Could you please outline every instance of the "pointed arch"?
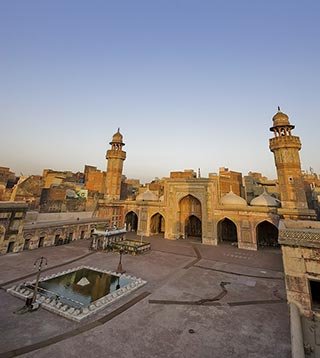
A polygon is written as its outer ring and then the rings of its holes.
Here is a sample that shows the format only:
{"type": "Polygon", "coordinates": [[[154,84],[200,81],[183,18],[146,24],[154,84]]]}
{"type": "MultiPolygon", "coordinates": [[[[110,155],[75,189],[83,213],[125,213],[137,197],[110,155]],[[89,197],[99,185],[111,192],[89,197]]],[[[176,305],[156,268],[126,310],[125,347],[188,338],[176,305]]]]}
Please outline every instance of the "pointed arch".
{"type": "Polygon", "coordinates": [[[179,234],[186,238],[187,237],[191,237],[202,238],[202,208],[201,201],[193,195],[189,194],[181,198],[179,202],[180,231],[179,234]]]}
{"type": "Polygon", "coordinates": [[[125,217],[125,222],[127,230],[128,231],[134,231],[136,232],[138,228],[138,215],[132,210],[127,213],[125,217]]]}
{"type": "Polygon", "coordinates": [[[23,250],[28,250],[30,248],[30,244],[32,240],[33,237],[31,233],[25,233],[24,236],[23,250]]]}
{"type": "Polygon", "coordinates": [[[188,194],[179,200],[179,208],[181,213],[185,213],[189,214],[185,216],[193,215],[197,217],[201,220],[201,202],[199,199],[194,196],[190,194],[188,194]]]}
{"type": "Polygon", "coordinates": [[[192,237],[202,238],[202,225],[201,221],[198,217],[194,215],[191,215],[186,219],[185,224],[185,238],[192,237]]]}
{"type": "Polygon", "coordinates": [[[258,248],[269,247],[280,247],[279,243],[278,242],[278,237],[279,231],[277,227],[272,223],[266,220],[265,220],[256,225],[256,239],[258,248]]]}
{"type": "Polygon", "coordinates": [[[163,216],[159,212],[151,216],[150,223],[150,233],[153,234],[164,234],[165,230],[165,220],[163,216]]]}
{"type": "Polygon", "coordinates": [[[231,220],[228,218],[224,218],[218,222],[217,228],[218,236],[218,241],[219,243],[226,242],[238,242],[237,227],[235,223],[231,220]]]}

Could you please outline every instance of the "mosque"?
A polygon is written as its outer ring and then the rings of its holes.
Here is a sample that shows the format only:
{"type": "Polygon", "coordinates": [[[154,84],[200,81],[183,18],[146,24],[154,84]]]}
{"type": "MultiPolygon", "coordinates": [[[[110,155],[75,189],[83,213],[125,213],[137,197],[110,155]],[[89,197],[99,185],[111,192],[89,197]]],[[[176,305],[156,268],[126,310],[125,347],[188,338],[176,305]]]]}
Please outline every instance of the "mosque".
{"type": "Polygon", "coordinates": [[[107,165],[104,199],[99,201],[97,212],[97,216],[107,219],[111,225],[126,226],[128,230],[136,231],[138,235],[148,236],[161,233],[165,239],[193,239],[208,245],[218,245],[224,242],[230,242],[242,249],[256,250],[265,246],[276,246],[278,242],[278,228],[280,219],[303,220],[316,220],[316,215],[314,210],[309,209],[303,183],[299,153],[301,146],[300,138],[291,134],[294,127],[289,121],[289,117],[278,108],[278,112],[273,116],[273,124],[270,130],[274,135],[269,141],[269,148],[273,152],[277,171],[280,196],[280,201],[266,191],[249,202],[238,192],[234,192],[230,187],[230,192],[222,194],[220,178],[215,174],[209,174],[208,178],[202,178],[192,170],[187,170],[183,172],[172,172],[169,178],[164,178],[156,189],[148,188],[135,197],[121,198],[121,191],[123,164],[127,154],[123,149],[124,144],[122,135],[119,130],[114,135],[110,143],[111,147],[106,153],[107,165]]]}

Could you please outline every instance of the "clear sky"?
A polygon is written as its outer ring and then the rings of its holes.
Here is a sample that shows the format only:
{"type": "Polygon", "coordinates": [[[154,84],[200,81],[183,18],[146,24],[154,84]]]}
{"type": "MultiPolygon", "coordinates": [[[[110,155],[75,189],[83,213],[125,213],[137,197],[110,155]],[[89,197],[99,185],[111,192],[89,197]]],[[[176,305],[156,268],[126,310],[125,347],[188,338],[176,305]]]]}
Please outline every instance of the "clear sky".
{"type": "Polygon", "coordinates": [[[88,163],[105,170],[105,153],[114,132],[120,127],[126,144],[127,157],[123,173],[132,178],[150,179],[169,175],[169,171],[200,167],[203,177],[223,166],[246,173],[250,170],[262,172],[271,178],[275,177],[273,156],[268,147],[268,140],[272,135],[269,129],[278,104],[290,117],[290,121],[296,125],[295,134],[300,136],[303,144],[301,156],[303,170],[312,167],[320,173],[319,137],[320,126],[320,0],[220,0],[90,0],[86,1],[78,0],[1,0],[0,5],[0,166],[8,166],[19,174],[41,173],[43,168],[79,171],[88,163]]]}

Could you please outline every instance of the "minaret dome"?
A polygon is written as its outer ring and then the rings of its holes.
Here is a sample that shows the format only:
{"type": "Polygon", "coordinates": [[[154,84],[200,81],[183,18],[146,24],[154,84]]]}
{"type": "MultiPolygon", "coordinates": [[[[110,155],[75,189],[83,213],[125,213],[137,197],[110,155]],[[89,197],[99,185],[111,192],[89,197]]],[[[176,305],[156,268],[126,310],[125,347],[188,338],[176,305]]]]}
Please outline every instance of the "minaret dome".
{"type": "Polygon", "coordinates": [[[278,112],[274,115],[272,119],[273,121],[273,125],[270,129],[270,131],[274,132],[275,136],[291,136],[291,130],[295,128],[295,126],[291,124],[289,120],[289,116],[281,111],[279,106],[278,108],[278,112]]]}
{"type": "Polygon", "coordinates": [[[110,143],[110,145],[118,143],[122,143],[120,144],[125,145],[123,142],[123,137],[121,133],[120,132],[120,128],[118,128],[117,132],[113,135],[112,140],[110,143]]]}

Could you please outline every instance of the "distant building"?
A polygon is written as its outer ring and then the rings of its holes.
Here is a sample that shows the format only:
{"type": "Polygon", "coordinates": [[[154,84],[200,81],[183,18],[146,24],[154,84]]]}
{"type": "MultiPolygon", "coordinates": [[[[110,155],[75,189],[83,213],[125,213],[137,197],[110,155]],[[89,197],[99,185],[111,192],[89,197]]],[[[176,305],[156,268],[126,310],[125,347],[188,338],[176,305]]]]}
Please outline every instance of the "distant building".
{"type": "Polygon", "coordinates": [[[43,186],[43,180],[41,176],[35,175],[29,176],[21,176],[17,184],[13,188],[11,194],[10,201],[22,201],[26,202],[31,210],[38,208],[40,203],[40,199],[41,193],[43,186]]]}
{"type": "Polygon", "coordinates": [[[4,167],[0,167],[0,201],[6,201],[10,200],[12,190],[13,186],[17,183],[18,179],[15,175],[15,173],[11,171],[10,172],[10,168],[4,167]]]}
{"type": "Polygon", "coordinates": [[[0,184],[4,185],[6,187],[11,186],[15,183],[16,179],[15,173],[11,171],[10,172],[10,168],[4,167],[0,167],[0,184]]]}
{"type": "Polygon", "coordinates": [[[244,196],[244,189],[243,185],[242,174],[238,172],[228,170],[230,169],[223,167],[219,169],[219,189],[220,195],[224,195],[228,193],[232,190],[236,195],[240,196],[244,196]]]}
{"type": "Polygon", "coordinates": [[[265,191],[277,199],[280,199],[280,194],[277,180],[270,180],[264,176],[260,173],[254,172],[249,172],[248,175],[244,176],[244,184],[247,202],[249,203],[256,197],[260,195],[265,191]]]}

